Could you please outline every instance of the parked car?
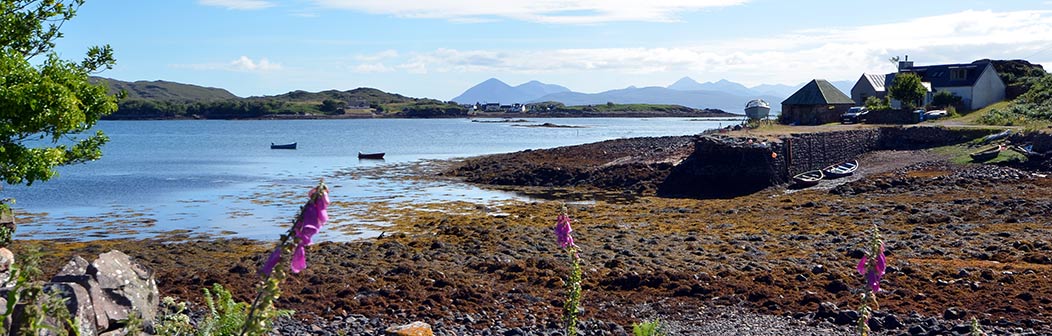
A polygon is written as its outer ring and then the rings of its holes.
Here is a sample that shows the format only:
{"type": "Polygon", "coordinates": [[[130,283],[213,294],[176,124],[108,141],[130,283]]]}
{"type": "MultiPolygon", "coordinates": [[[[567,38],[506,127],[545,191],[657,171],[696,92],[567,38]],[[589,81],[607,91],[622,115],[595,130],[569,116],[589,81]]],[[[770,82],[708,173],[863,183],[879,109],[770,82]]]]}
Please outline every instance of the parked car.
{"type": "Polygon", "coordinates": [[[931,120],[936,119],[947,116],[948,112],[944,110],[931,110],[933,111],[928,111],[924,113],[925,117],[924,119],[927,120],[931,120]]]}
{"type": "Polygon", "coordinates": [[[842,114],[842,123],[853,123],[864,122],[869,111],[867,108],[859,106],[848,108],[848,111],[842,114]]]}

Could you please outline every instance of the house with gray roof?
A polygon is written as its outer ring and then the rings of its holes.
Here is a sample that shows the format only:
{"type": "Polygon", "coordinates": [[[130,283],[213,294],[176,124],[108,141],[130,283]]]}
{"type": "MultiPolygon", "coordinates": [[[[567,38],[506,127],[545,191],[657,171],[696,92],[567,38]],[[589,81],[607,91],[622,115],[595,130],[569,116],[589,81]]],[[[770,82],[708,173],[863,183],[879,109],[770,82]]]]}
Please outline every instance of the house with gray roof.
{"type": "Polygon", "coordinates": [[[851,99],[859,106],[864,105],[866,100],[870,97],[876,97],[882,99],[887,95],[885,84],[886,75],[882,74],[863,74],[861,77],[851,89],[851,99]]]}
{"type": "Polygon", "coordinates": [[[976,110],[1005,99],[1005,85],[998,75],[989,59],[966,64],[953,64],[922,66],[913,66],[911,62],[900,62],[899,73],[911,72],[920,76],[921,80],[931,84],[931,90],[934,94],[940,91],[948,91],[962,98],[963,107],[970,110],[976,110]]]}
{"type": "MultiPolygon", "coordinates": [[[[897,73],[913,73],[918,75],[928,92],[923,102],[917,102],[923,105],[930,103],[933,95],[939,91],[948,91],[962,98],[962,107],[969,110],[976,110],[1005,99],[1005,85],[988,59],[966,64],[952,64],[921,66],[916,66],[908,60],[899,62],[899,72],[883,75],[863,74],[859,80],[852,89],[851,98],[859,105],[864,104],[866,98],[873,96],[883,97],[894,82],[897,73]]],[[[892,100],[892,106],[897,108],[900,102],[892,100]]]]}
{"type": "Polygon", "coordinates": [[[826,80],[822,79],[815,79],[805,85],[788,98],[782,102],[782,110],[780,120],[782,124],[816,125],[839,121],[842,114],[856,104],[853,100],[826,80]]]}

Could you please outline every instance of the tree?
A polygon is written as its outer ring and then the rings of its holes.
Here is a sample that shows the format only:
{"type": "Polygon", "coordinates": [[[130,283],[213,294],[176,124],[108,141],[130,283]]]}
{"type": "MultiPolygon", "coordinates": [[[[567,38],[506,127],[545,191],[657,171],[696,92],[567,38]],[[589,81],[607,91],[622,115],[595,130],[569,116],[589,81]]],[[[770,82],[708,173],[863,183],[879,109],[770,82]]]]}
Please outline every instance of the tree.
{"type": "Polygon", "coordinates": [[[868,110],[873,111],[883,111],[891,109],[886,97],[884,99],[872,96],[869,96],[864,103],[864,105],[868,110]]]}
{"type": "Polygon", "coordinates": [[[962,98],[951,92],[947,90],[939,90],[933,95],[932,105],[944,108],[950,106],[956,107],[960,106],[962,102],[962,98]]]}
{"type": "Polygon", "coordinates": [[[891,87],[889,91],[892,98],[896,99],[902,102],[902,106],[908,110],[912,110],[921,103],[921,99],[926,95],[927,90],[923,85],[919,76],[913,73],[906,72],[897,74],[894,79],[891,87]]]}
{"type": "Polygon", "coordinates": [[[0,179],[9,184],[31,183],[50,179],[56,174],[55,167],[94,160],[101,157],[101,146],[109,140],[100,130],[92,135],[77,136],[91,129],[102,116],[117,111],[116,96],[109,95],[105,86],[89,82],[89,75],[103,69],[111,69],[115,62],[110,46],[91,47],[82,61],[78,62],[60,59],[53,50],[56,40],[62,37],[60,30],[63,23],[73,18],[84,0],[0,0],[0,97],[0,179]]]}

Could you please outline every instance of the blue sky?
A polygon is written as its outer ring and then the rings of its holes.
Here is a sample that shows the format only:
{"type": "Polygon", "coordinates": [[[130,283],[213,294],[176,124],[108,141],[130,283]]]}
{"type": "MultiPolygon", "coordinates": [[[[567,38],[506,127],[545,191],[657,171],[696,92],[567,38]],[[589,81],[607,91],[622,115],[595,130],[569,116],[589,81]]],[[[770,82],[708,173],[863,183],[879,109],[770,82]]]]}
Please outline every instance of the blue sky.
{"type": "Polygon", "coordinates": [[[698,81],[732,80],[751,86],[762,84],[796,84],[815,78],[852,81],[865,72],[887,72],[893,69],[887,58],[907,54],[918,64],[961,63],[983,58],[1024,59],[1052,66],[1052,1],[878,1],[692,0],[537,0],[528,1],[459,0],[88,0],[75,19],[65,24],[57,50],[64,58],[79,59],[90,45],[111,44],[117,52],[118,66],[99,75],[124,80],[164,80],[224,88],[239,96],[270,95],[299,89],[311,91],[372,87],[409,96],[450,99],[476,83],[495,76],[513,86],[531,80],[563,85],[575,91],[596,92],[633,86],[665,86],[686,75],[698,81]]]}

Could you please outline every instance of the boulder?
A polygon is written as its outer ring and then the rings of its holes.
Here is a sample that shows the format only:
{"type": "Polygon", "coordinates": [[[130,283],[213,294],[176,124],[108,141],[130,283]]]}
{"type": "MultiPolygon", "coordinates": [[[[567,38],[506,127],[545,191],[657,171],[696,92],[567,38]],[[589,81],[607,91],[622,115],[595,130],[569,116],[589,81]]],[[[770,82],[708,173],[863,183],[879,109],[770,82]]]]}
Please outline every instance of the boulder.
{"type": "Polygon", "coordinates": [[[109,299],[107,294],[103,292],[98,283],[93,276],[87,274],[87,268],[91,264],[80,256],[74,256],[50,281],[54,283],[75,283],[86,289],[90,297],[92,317],[91,320],[95,322],[95,328],[101,331],[110,329],[110,319],[106,310],[115,311],[120,308],[109,299]]]}
{"type": "Polygon", "coordinates": [[[86,268],[86,273],[94,278],[100,291],[93,291],[92,300],[96,311],[100,310],[100,306],[108,319],[111,326],[122,320],[127,319],[130,312],[138,312],[148,328],[156,316],[159,299],[159,294],[156,283],[150,270],[134,261],[127,255],[122,252],[115,250],[102,254],[86,268]]]}
{"type": "Polygon", "coordinates": [[[14,255],[10,250],[5,247],[0,247],[0,283],[5,283],[9,280],[11,275],[10,270],[11,267],[14,263],[15,259],[14,255]]]}
{"type": "Polygon", "coordinates": [[[96,316],[89,293],[85,288],[75,283],[52,282],[45,285],[44,291],[52,295],[56,295],[66,300],[65,305],[71,316],[76,318],[77,323],[76,327],[79,331],[78,335],[93,335],[97,334],[96,323],[96,316]]]}
{"type": "Polygon", "coordinates": [[[393,326],[386,329],[384,334],[387,336],[432,336],[433,332],[430,325],[423,322],[417,321],[409,324],[398,326],[393,326]]]}

